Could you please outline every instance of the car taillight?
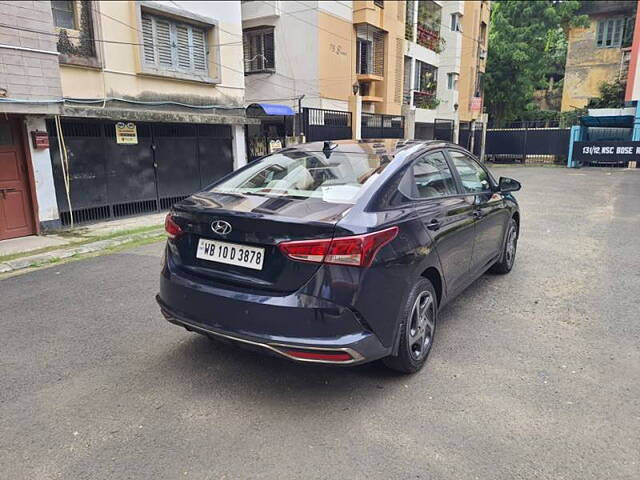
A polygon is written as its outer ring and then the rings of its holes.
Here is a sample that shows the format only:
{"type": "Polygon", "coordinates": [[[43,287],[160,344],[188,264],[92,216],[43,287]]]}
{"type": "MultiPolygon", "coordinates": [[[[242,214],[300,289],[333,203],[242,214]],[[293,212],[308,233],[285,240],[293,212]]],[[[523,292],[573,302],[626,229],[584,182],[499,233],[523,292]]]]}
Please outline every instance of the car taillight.
{"type": "Polygon", "coordinates": [[[337,237],[332,239],[310,240],[283,242],[278,245],[280,249],[285,255],[294,260],[310,262],[366,267],[370,266],[379,250],[394,239],[398,232],[398,226],[368,234],[345,237],[337,237]]]}
{"type": "Polygon", "coordinates": [[[181,236],[183,232],[181,228],[173,219],[172,214],[167,214],[165,221],[165,230],[169,239],[174,240],[181,236]]]}

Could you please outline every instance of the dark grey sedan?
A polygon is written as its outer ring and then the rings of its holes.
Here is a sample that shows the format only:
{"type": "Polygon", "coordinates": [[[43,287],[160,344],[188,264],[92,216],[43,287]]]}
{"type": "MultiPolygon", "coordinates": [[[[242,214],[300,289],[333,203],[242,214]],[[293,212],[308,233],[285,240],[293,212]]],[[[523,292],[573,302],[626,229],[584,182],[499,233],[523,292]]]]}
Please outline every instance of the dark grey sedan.
{"type": "Polygon", "coordinates": [[[214,338],[223,339],[296,361],[340,365],[353,365],[383,358],[386,365],[403,372],[415,372],[423,366],[434,342],[439,309],[487,270],[508,274],[514,263],[521,216],[513,192],[520,188],[519,182],[505,177],[497,181],[475,157],[461,147],[439,141],[373,140],[312,143],[285,149],[247,165],[174,206],[166,221],[168,239],[157,300],[165,317],[173,323],[214,338]]]}

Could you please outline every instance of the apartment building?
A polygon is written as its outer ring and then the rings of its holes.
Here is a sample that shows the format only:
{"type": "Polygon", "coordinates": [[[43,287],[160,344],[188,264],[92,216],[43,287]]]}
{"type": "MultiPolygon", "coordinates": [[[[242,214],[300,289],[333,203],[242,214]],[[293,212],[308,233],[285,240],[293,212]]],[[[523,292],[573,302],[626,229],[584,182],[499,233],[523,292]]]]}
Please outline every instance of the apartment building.
{"type": "MultiPolygon", "coordinates": [[[[288,135],[297,130],[294,114],[301,106],[335,110],[321,115],[338,126],[342,120],[341,112],[350,111],[355,125],[352,129],[355,137],[371,135],[379,131],[393,135],[402,130],[405,137],[426,139],[437,138],[458,141],[458,124],[463,119],[468,131],[472,121],[480,118],[482,111],[482,87],[487,48],[489,13],[489,2],[419,0],[397,1],[243,1],[242,6],[247,102],[282,104],[290,110],[288,118],[263,117],[261,128],[253,127],[256,136],[273,134],[288,135]]],[[[305,121],[297,120],[299,126],[305,121]]]]}
{"type": "Polygon", "coordinates": [[[242,18],[245,37],[245,65],[247,102],[272,98],[297,108],[297,98],[304,95],[304,105],[320,108],[346,109],[355,84],[359,86],[365,111],[398,114],[401,109],[400,89],[397,80],[403,77],[395,59],[399,39],[403,38],[404,2],[362,1],[271,1],[242,1],[242,18]]]}
{"type": "Polygon", "coordinates": [[[599,97],[599,86],[605,82],[609,83],[618,79],[626,81],[629,71],[629,65],[632,55],[632,44],[638,4],[636,0],[610,0],[612,1],[583,2],[578,13],[588,15],[589,19],[589,26],[585,28],[573,28],[569,31],[567,54],[561,108],[563,112],[585,107],[591,98],[599,97]]]}
{"type": "MultiPolygon", "coordinates": [[[[18,223],[17,196],[12,189],[9,195],[0,194],[0,238],[33,233],[48,228],[163,209],[245,162],[245,127],[244,88],[240,2],[148,1],[33,1],[0,3],[0,16],[3,20],[0,32],[0,111],[11,113],[9,128],[6,121],[0,126],[3,138],[10,138],[13,157],[22,154],[31,166],[25,179],[32,201],[22,200],[22,210],[33,209],[32,224],[7,235],[5,225],[18,223]]],[[[0,178],[15,170],[3,155],[0,178]]],[[[0,183],[3,192],[14,184],[0,183]]]]}
{"type": "Polygon", "coordinates": [[[318,113],[310,122],[343,129],[351,137],[351,117],[343,116],[343,112],[351,112],[355,122],[365,118],[364,133],[375,128],[374,123],[381,119],[370,114],[387,114],[398,118],[384,118],[385,123],[401,130],[402,88],[403,74],[402,53],[404,33],[405,2],[377,1],[242,1],[242,9],[247,103],[274,103],[289,108],[277,112],[289,112],[281,118],[262,118],[261,128],[249,127],[250,137],[269,135],[290,135],[296,128],[293,114],[302,107],[332,111],[318,113]]]}
{"type": "Polygon", "coordinates": [[[459,97],[459,116],[462,130],[472,126],[471,124],[483,119],[484,89],[484,76],[488,51],[488,38],[490,18],[490,2],[486,0],[464,2],[464,10],[461,20],[461,30],[462,40],[460,74],[458,85],[459,97]]]}
{"type": "Polygon", "coordinates": [[[459,99],[458,87],[460,75],[462,46],[461,23],[465,6],[463,1],[443,1],[422,0],[406,2],[404,61],[404,114],[415,122],[414,137],[420,139],[429,139],[438,138],[453,141],[457,140],[459,99]]]}

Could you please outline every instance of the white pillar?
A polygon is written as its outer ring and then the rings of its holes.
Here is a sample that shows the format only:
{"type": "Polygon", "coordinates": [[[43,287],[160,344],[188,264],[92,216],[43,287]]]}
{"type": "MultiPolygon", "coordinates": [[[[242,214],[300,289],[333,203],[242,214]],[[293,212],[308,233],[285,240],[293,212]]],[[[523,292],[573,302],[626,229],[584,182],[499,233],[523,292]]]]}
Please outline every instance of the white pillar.
{"type": "Polygon", "coordinates": [[[405,126],[404,133],[404,139],[415,139],[415,117],[416,109],[409,105],[402,105],[402,114],[404,117],[405,126]]]}
{"type": "Polygon", "coordinates": [[[362,97],[359,95],[353,95],[349,97],[349,110],[352,114],[352,138],[355,140],[361,140],[362,136],[361,132],[362,110],[362,97]]]}
{"type": "Polygon", "coordinates": [[[459,130],[460,124],[458,115],[456,114],[454,117],[454,126],[452,143],[458,144],[459,140],[459,130]]]}
{"type": "Polygon", "coordinates": [[[418,19],[419,1],[414,1],[413,3],[412,22],[413,37],[413,41],[417,43],[417,25],[418,19]]]}
{"type": "Polygon", "coordinates": [[[481,118],[482,120],[482,134],[481,138],[482,138],[481,142],[480,158],[481,162],[485,162],[485,153],[486,139],[488,124],[488,114],[482,114],[481,118]]]}
{"type": "Polygon", "coordinates": [[[245,125],[233,125],[232,128],[233,137],[232,142],[232,150],[234,162],[234,170],[239,168],[247,164],[247,158],[245,138],[245,125]]]}
{"type": "Polygon", "coordinates": [[[31,137],[31,131],[47,131],[45,117],[41,116],[27,115],[24,120],[28,146],[34,175],[35,192],[37,201],[38,219],[44,229],[54,229],[59,227],[59,214],[53,175],[51,157],[49,148],[43,149],[34,149],[31,137]]]}

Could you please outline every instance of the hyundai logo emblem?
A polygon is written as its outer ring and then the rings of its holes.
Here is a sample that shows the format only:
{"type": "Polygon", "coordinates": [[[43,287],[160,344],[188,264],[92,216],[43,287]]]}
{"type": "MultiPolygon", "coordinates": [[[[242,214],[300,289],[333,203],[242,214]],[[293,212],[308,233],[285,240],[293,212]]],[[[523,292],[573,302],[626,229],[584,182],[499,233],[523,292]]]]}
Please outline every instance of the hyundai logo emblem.
{"type": "Polygon", "coordinates": [[[211,227],[212,231],[217,234],[220,235],[225,235],[229,234],[232,230],[232,229],[231,225],[227,222],[222,220],[217,220],[213,222],[212,221],[211,227]]]}

